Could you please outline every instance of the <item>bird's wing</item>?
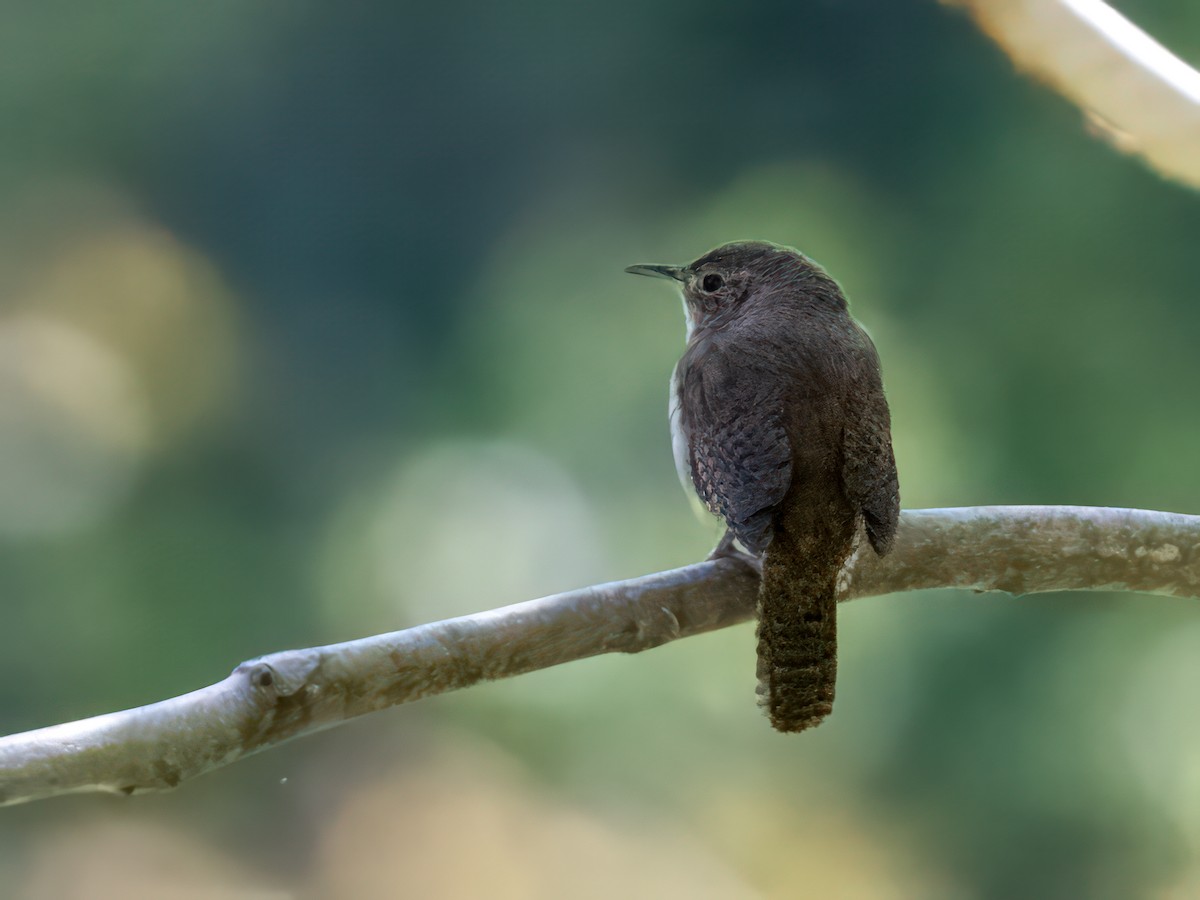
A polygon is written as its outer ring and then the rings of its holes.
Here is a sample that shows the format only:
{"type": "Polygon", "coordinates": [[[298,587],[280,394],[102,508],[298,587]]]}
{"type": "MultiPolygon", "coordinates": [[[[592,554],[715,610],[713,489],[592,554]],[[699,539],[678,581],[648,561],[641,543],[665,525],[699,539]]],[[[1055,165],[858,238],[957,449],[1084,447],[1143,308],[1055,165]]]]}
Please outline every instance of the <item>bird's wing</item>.
{"type": "Polygon", "coordinates": [[[860,366],[858,381],[847,400],[844,439],[843,479],[849,499],[862,514],[868,538],[877,553],[883,555],[890,551],[894,540],[900,508],[898,478],[890,432],[890,414],[882,386],[877,354],[869,338],[863,333],[864,364],[860,366]]]}
{"type": "Polygon", "coordinates": [[[737,364],[735,355],[713,349],[691,362],[680,376],[680,415],[687,442],[691,477],[698,494],[711,512],[723,518],[735,537],[752,552],[761,552],[770,541],[772,519],[776,508],[783,500],[790,485],[792,453],[782,418],[782,408],[774,389],[774,381],[737,364]]]}

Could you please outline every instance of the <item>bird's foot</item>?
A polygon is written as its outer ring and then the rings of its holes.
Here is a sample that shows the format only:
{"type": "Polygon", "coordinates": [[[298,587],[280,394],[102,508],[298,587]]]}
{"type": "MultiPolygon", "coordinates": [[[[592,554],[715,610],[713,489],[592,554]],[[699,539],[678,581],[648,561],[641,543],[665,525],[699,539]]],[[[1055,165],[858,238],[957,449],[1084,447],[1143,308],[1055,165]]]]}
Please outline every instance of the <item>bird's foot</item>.
{"type": "Polygon", "coordinates": [[[746,551],[737,544],[735,536],[731,530],[727,530],[723,536],[706,558],[707,562],[727,558],[731,558],[747,564],[756,569],[761,570],[761,558],[746,551]]]}

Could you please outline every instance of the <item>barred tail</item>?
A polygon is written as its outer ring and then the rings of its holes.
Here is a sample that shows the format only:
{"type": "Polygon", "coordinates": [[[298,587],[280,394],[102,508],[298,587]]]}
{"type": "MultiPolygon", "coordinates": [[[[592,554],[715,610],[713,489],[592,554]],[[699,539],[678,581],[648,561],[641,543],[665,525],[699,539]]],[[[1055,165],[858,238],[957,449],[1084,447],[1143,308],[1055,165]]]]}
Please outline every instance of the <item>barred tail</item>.
{"type": "Polygon", "coordinates": [[[836,581],[845,554],[825,540],[798,539],[779,528],[766,551],[758,607],[758,702],[767,709],[772,726],[780,732],[798,732],[818,725],[832,710],[837,672],[836,581]]]}

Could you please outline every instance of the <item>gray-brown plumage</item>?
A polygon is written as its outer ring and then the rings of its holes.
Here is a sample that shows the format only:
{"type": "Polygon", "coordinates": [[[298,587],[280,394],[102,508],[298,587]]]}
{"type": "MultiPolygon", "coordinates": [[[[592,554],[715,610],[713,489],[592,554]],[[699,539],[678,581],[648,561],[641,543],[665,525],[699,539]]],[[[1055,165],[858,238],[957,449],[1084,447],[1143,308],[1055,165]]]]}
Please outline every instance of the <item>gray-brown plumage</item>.
{"type": "Polygon", "coordinates": [[[687,346],[672,379],[670,406],[673,442],[680,479],[691,484],[710,511],[723,518],[730,536],[754,554],[764,554],[759,608],[759,695],[775,729],[796,732],[818,724],[831,711],[836,677],[836,579],[851,551],[860,519],[875,553],[886,554],[892,546],[899,510],[898,482],[878,358],[871,340],[850,315],[841,289],[820,267],[796,251],[769,243],[745,242],[722,245],[687,266],[633,266],[625,271],[674,279],[682,286],[688,330],[687,346]]]}

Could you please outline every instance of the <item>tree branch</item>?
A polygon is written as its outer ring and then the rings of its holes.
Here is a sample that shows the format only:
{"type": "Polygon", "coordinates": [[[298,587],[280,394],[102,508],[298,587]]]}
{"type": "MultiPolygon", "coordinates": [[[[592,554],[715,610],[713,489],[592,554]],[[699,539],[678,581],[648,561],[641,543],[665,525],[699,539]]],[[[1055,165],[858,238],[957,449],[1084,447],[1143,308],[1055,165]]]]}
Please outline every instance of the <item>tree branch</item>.
{"type": "MultiPolygon", "coordinates": [[[[753,618],[759,577],[752,564],[736,559],[722,559],[615,583],[590,587],[481,613],[330,646],[281,652],[243,663],[218,684],[151,705],[0,738],[0,806],[74,792],[103,791],[126,793],[171,789],[183,781],[289,739],[316,732],[361,715],[432,695],[608,652],[635,652],[753,618]]],[[[863,545],[849,561],[841,581],[842,599],[944,587],[1023,594],[1067,590],[1117,590],[1200,598],[1200,517],[1150,511],[1079,507],[984,507],[903,512],[894,552],[881,560],[863,545]]]]}
{"type": "Polygon", "coordinates": [[[944,0],[967,8],[980,27],[1007,53],[1015,65],[1050,85],[1088,113],[1093,125],[1120,151],[1141,156],[1163,175],[1200,188],[1200,74],[1101,0],[944,0]]]}

